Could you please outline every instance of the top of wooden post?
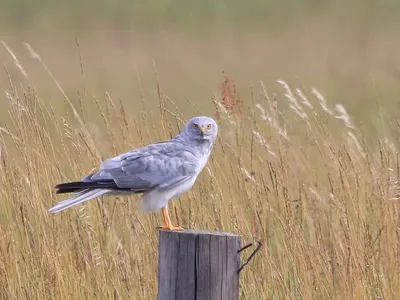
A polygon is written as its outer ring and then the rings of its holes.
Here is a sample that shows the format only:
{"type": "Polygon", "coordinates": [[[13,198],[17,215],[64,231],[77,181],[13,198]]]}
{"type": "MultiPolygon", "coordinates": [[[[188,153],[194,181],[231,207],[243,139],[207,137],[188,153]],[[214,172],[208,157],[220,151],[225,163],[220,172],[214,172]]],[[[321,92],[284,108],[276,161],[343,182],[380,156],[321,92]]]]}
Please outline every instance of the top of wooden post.
{"type": "Polygon", "coordinates": [[[162,231],[163,232],[174,233],[181,235],[180,234],[201,235],[206,235],[225,236],[239,237],[241,236],[232,233],[226,232],[212,231],[196,230],[192,230],[174,231],[160,229],[160,235],[162,231]]]}
{"type": "Polygon", "coordinates": [[[232,233],[196,230],[176,231],[172,231],[160,230],[159,253],[158,294],[158,300],[192,300],[206,299],[215,300],[237,300],[239,293],[239,280],[240,256],[239,252],[241,241],[241,237],[232,233]]]}

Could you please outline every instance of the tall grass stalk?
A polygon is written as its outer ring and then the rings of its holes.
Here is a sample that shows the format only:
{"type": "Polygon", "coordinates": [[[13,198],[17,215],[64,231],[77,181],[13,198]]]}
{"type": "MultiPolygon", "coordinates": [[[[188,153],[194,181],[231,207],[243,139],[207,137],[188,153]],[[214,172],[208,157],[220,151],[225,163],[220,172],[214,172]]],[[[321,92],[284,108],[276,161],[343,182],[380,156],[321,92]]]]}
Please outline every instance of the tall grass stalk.
{"type": "MultiPolygon", "coordinates": [[[[264,246],[253,262],[241,274],[241,299],[394,299],[400,294],[399,275],[400,240],[399,179],[400,170],[397,143],[388,135],[367,144],[363,133],[351,119],[342,103],[332,104],[315,88],[295,88],[280,79],[281,92],[271,97],[262,83],[248,95],[238,95],[233,81],[226,75],[219,91],[213,91],[214,114],[221,128],[218,140],[210,161],[193,189],[174,202],[171,208],[180,225],[200,229],[231,231],[243,235],[244,241],[262,240],[264,246]]],[[[99,199],[57,215],[50,215],[46,210],[58,201],[52,186],[62,181],[79,179],[98,166],[103,159],[145,144],[169,138],[178,132],[189,117],[198,113],[193,103],[190,114],[164,93],[159,82],[155,82],[160,111],[146,111],[146,101],[142,97],[140,113],[105,91],[104,97],[91,97],[82,92],[79,106],[64,94],[64,110],[57,110],[30,85],[16,85],[10,75],[10,83],[5,92],[10,120],[0,125],[0,192],[2,203],[0,209],[0,299],[154,299],[156,294],[157,262],[157,227],[160,222],[158,214],[147,215],[139,211],[136,196],[99,199]]],[[[53,82],[63,94],[60,83],[49,73],[53,82]]],[[[40,56],[35,56],[47,70],[40,56]]]]}

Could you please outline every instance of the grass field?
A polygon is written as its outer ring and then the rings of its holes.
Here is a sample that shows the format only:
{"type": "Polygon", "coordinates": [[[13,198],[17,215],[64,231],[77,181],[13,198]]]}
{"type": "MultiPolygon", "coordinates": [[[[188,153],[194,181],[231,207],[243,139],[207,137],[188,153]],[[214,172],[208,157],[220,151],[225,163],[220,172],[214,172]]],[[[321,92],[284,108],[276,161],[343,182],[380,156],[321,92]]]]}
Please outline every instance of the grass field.
{"type": "Polygon", "coordinates": [[[98,166],[102,160],[148,143],[170,138],[179,131],[190,117],[201,114],[215,116],[220,126],[220,134],[210,161],[192,190],[173,202],[170,208],[174,220],[182,226],[196,229],[228,231],[242,235],[244,243],[261,240],[264,246],[241,275],[241,299],[396,299],[400,292],[400,252],[399,121],[397,117],[399,95],[400,48],[396,17],[400,7],[394,0],[379,6],[372,0],[347,6],[338,0],[323,5],[311,0],[297,6],[294,1],[272,2],[254,1],[248,8],[239,1],[214,1],[203,7],[189,1],[176,12],[167,1],[149,2],[147,6],[120,1],[121,8],[113,10],[103,1],[92,18],[84,19],[93,7],[89,4],[77,10],[43,1],[36,7],[26,6],[24,1],[1,2],[1,15],[7,7],[10,13],[2,19],[0,58],[4,67],[0,75],[0,200],[0,299],[154,299],[157,291],[157,227],[161,220],[160,215],[140,213],[137,197],[104,198],[56,215],[50,215],[46,210],[62,198],[54,195],[53,186],[62,181],[79,179],[98,166]],[[104,19],[105,11],[110,11],[109,19],[104,19]],[[152,17],[147,21],[139,12],[152,17]]]}

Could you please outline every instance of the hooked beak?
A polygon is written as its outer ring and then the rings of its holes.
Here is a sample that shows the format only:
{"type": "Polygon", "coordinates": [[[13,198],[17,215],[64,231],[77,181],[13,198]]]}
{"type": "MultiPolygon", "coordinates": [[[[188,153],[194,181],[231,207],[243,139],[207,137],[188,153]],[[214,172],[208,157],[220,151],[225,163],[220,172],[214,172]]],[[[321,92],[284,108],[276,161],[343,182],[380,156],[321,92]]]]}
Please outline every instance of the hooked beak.
{"type": "Polygon", "coordinates": [[[201,126],[200,129],[203,134],[205,133],[206,129],[204,126],[201,126]]]}

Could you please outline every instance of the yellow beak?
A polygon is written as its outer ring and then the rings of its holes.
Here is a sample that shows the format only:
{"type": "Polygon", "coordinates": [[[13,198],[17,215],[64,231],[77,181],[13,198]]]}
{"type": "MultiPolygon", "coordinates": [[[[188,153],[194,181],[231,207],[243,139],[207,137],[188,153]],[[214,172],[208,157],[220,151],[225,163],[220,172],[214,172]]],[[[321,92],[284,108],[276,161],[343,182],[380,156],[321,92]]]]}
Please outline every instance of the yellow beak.
{"type": "Polygon", "coordinates": [[[206,129],[203,125],[201,128],[200,126],[200,130],[201,130],[203,134],[205,133],[206,129]]]}

